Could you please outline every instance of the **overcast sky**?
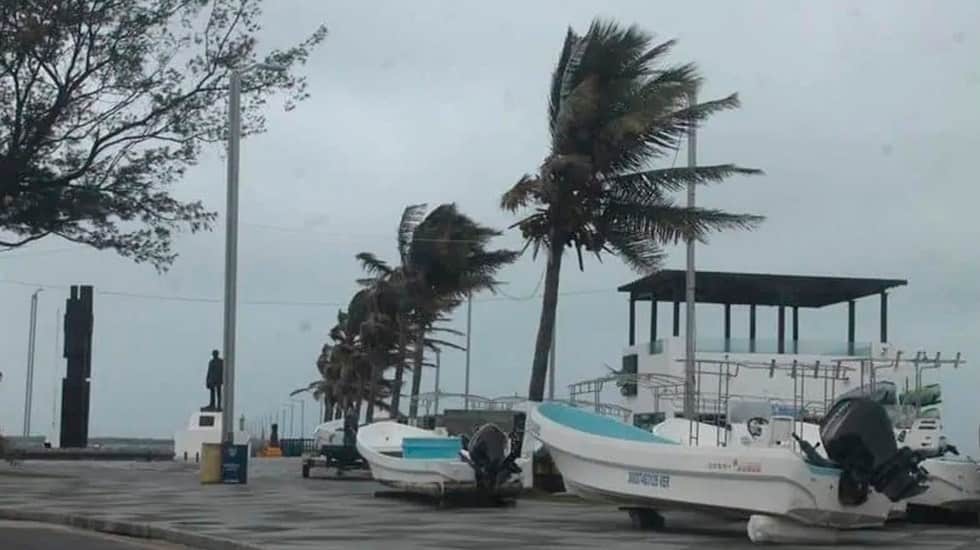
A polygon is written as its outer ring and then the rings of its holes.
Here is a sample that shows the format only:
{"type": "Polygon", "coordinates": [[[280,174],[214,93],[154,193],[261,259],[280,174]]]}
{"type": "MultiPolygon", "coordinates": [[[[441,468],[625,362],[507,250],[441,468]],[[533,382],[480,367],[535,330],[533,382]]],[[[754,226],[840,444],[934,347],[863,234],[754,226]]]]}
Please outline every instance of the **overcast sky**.
{"type": "MultiPolygon", "coordinates": [[[[504,228],[515,219],[497,208],[499,196],[525,172],[534,171],[547,152],[546,101],[549,78],[568,24],[583,31],[594,16],[605,15],[679,41],[671,60],[697,62],[706,80],[703,99],[739,91],[743,109],[715,116],[699,134],[699,162],[733,162],[766,170],[765,178],[739,179],[700,191],[699,203],[768,216],[758,231],[719,236],[697,251],[699,269],[908,278],[909,284],[890,297],[890,338],[899,348],[963,353],[975,363],[946,378],[948,426],[962,448],[977,448],[978,287],[976,154],[980,149],[980,36],[980,4],[973,2],[683,2],[360,2],[280,0],[268,3],[259,48],[286,47],[325,22],[331,33],[306,66],[312,97],[291,113],[270,102],[267,133],[242,145],[238,405],[249,418],[274,412],[292,390],[317,377],[313,363],[339,306],[347,304],[360,273],[353,254],[367,250],[394,261],[396,224],[406,204],[454,202],[481,222],[504,228]]],[[[170,436],[207,397],[203,382],[209,351],[222,345],[223,218],[214,233],[180,237],[178,261],[169,273],[51,239],[0,257],[0,426],[5,433],[21,432],[30,293],[41,284],[32,431],[50,432],[55,372],[56,316],[72,283],[96,287],[91,431],[93,435],[170,436]]],[[[626,342],[627,300],[614,288],[638,276],[609,256],[602,265],[589,259],[582,274],[571,261],[564,263],[558,325],[559,396],[570,382],[604,374],[603,362],[617,367],[626,342]]],[[[502,274],[510,298],[479,295],[474,301],[472,392],[489,396],[525,393],[541,298],[533,296],[544,264],[525,257],[502,274]]],[[[216,211],[224,213],[224,157],[214,148],[175,191],[181,198],[199,198],[216,211]]],[[[846,305],[801,312],[801,338],[846,340],[846,305]]],[[[858,302],[858,341],[876,338],[878,300],[858,302]]],[[[444,353],[443,389],[462,391],[463,353],[444,353]]],[[[699,333],[721,337],[721,307],[699,309],[699,333]]],[[[760,337],[775,334],[775,312],[760,311],[760,337]]],[[[747,312],[735,310],[735,334],[747,333],[747,312]]],[[[683,267],[683,249],[671,250],[668,267],[683,267]]],[[[519,234],[508,232],[499,245],[519,247],[519,234]]],[[[313,402],[307,402],[307,423],[312,425],[313,402]]],[[[455,316],[462,329],[466,308],[455,316]]]]}

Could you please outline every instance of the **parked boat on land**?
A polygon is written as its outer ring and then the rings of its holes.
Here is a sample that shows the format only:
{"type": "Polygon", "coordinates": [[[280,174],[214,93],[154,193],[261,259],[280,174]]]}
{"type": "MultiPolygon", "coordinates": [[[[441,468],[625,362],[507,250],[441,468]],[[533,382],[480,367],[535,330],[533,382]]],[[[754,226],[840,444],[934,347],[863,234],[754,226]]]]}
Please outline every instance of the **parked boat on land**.
{"type": "MultiPolygon", "coordinates": [[[[781,425],[772,425],[766,445],[739,447],[694,447],[578,408],[547,403],[539,406],[531,413],[528,430],[543,443],[560,470],[568,490],[584,498],[611,502],[627,508],[657,511],[685,509],[733,513],[749,517],[755,515],[771,516],[783,524],[840,529],[880,526],[887,519],[892,500],[901,500],[925,490],[918,470],[907,454],[898,452],[894,440],[875,440],[872,433],[877,424],[888,421],[883,410],[871,401],[860,401],[859,406],[842,412],[839,425],[825,437],[832,449],[838,445],[837,433],[851,441],[849,449],[860,451],[839,453],[839,462],[825,461],[781,443],[793,436],[781,425]]],[[[755,522],[756,532],[750,536],[759,537],[759,522],[755,522]]]]}
{"type": "Polygon", "coordinates": [[[487,497],[497,500],[516,497],[522,489],[520,473],[526,465],[526,459],[519,458],[521,445],[511,442],[507,435],[495,425],[487,424],[478,429],[469,441],[456,437],[391,421],[384,421],[361,427],[357,434],[357,448],[368,464],[374,479],[386,485],[406,492],[444,499],[449,496],[468,495],[487,497]]]}
{"type": "MultiPolygon", "coordinates": [[[[894,430],[898,446],[909,448],[920,456],[919,466],[925,472],[927,489],[919,494],[892,504],[891,516],[899,517],[914,509],[927,514],[932,510],[980,513],[980,464],[972,457],[960,455],[958,449],[947,441],[942,432],[941,420],[925,418],[915,420],[909,428],[894,430]]],[[[736,421],[722,426],[702,422],[695,430],[702,435],[693,443],[702,447],[748,447],[766,444],[771,424],[784,424],[801,439],[813,443],[820,442],[820,425],[787,417],[771,416],[760,416],[740,422],[736,421]]],[[[652,433],[660,437],[677,440],[682,443],[689,442],[690,421],[679,418],[670,418],[653,427],[652,433]]],[[[824,445],[815,445],[816,451],[826,459],[826,454],[824,445]]],[[[793,446],[798,443],[791,437],[781,445],[793,446]]]]}

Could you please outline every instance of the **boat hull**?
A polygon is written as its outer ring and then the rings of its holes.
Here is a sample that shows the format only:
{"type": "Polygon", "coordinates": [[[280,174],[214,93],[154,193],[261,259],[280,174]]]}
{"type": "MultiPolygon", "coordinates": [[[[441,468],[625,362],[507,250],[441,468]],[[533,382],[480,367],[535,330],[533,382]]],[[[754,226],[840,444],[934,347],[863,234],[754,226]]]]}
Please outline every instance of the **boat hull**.
{"type": "Polygon", "coordinates": [[[867,502],[859,506],[843,507],[837,500],[840,470],[810,466],[788,448],[698,448],[675,444],[625,440],[587,433],[554,421],[542,414],[540,408],[532,412],[530,429],[549,451],[569,490],[583,497],[634,507],[644,507],[661,510],[686,509],[721,511],[743,515],[762,514],[787,518],[809,525],[838,528],[858,528],[882,525],[887,518],[889,503],[880,495],[872,494],[867,502]]]}
{"type": "Polygon", "coordinates": [[[913,505],[941,508],[954,511],[980,512],[980,466],[975,462],[969,459],[942,458],[927,459],[920,464],[928,473],[928,491],[904,501],[913,505]]]}
{"type": "MultiPolygon", "coordinates": [[[[391,422],[383,422],[362,427],[359,431],[357,439],[357,448],[368,464],[373,478],[384,485],[405,492],[440,498],[448,496],[480,493],[473,467],[459,459],[409,459],[394,455],[393,449],[400,449],[401,439],[407,437],[431,437],[433,432],[391,422]]],[[[495,488],[492,496],[500,498],[514,497],[522,491],[522,484],[519,476],[513,476],[508,481],[495,488]]],[[[518,459],[516,464],[522,468],[528,467],[526,460],[518,459]]]]}

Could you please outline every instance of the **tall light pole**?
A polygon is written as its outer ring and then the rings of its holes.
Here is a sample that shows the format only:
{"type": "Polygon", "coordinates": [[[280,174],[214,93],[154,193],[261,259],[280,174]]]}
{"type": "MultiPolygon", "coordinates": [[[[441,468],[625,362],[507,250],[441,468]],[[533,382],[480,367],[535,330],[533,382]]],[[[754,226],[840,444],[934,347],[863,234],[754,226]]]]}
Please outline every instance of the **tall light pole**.
{"type": "MultiPolygon", "coordinates": [[[[438,416],[440,392],[441,359],[441,350],[437,348],[436,351],[436,368],[434,389],[435,391],[434,404],[435,408],[434,415],[438,416]]],[[[468,396],[468,389],[467,394],[468,396]]]]}
{"type": "Polygon", "coordinates": [[[51,436],[51,443],[53,447],[57,432],[57,420],[58,392],[60,376],[59,362],[61,325],[59,321],[63,320],[60,307],[58,308],[56,316],[55,329],[55,337],[54,341],[55,347],[53,358],[53,371],[54,377],[52,385],[52,397],[51,436]]]}
{"type": "Polygon", "coordinates": [[[472,319],[472,293],[469,292],[467,304],[467,322],[466,339],[465,362],[464,397],[464,410],[469,410],[470,378],[471,339],[472,319]]]}
{"type": "Polygon", "coordinates": [[[227,169],[226,237],[225,254],[225,262],[223,338],[224,355],[223,384],[222,428],[224,432],[224,441],[229,444],[234,444],[234,418],[236,322],[237,318],[237,268],[239,157],[241,130],[241,107],[240,103],[242,74],[254,69],[274,71],[284,71],[285,67],[262,63],[256,63],[241,69],[232,70],[230,76],[228,164],[227,169]]]}
{"type": "Polygon", "coordinates": [[[32,403],[35,349],[36,337],[37,311],[38,294],[44,290],[39,287],[31,296],[29,336],[28,345],[27,370],[24,407],[23,436],[27,438],[30,434],[32,403]]]}
{"type": "Polygon", "coordinates": [[[306,432],[305,419],[305,400],[299,399],[291,399],[291,403],[298,403],[300,406],[301,415],[299,427],[300,435],[301,440],[306,432]]]}
{"type": "Polygon", "coordinates": [[[557,310],[556,312],[556,317],[552,332],[550,355],[549,382],[548,392],[550,401],[554,401],[555,397],[556,357],[557,320],[557,310]]]}
{"type": "MultiPolygon", "coordinates": [[[[687,419],[694,419],[696,413],[694,399],[695,385],[695,365],[696,339],[695,306],[696,293],[695,282],[695,245],[694,240],[690,234],[687,238],[686,288],[685,378],[684,414],[687,419]]],[[[693,169],[696,165],[696,122],[692,118],[688,132],[688,167],[693,169]]],[[[695,206],[695,183],[689,183],[687,190],[687,207],[692,210],[695,206]]],[[[688,96],[689,109],[696,104],[696,92],[692,90],[688,96]]]]}

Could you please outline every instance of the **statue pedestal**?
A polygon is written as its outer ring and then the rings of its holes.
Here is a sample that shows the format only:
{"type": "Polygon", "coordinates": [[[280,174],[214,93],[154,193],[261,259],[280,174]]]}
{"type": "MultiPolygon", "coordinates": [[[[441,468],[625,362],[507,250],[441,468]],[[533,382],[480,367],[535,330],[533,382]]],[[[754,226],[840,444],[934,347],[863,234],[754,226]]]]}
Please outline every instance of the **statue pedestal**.
{"type": "MultiPolygon", "coordinates": [[[[176,460],[200,462],[203,443],[220,444],[222,439],[222,415],[220,409],[213,410],[209,407],[203,407],[200,412],[195,412],[191,414],[186,428],[175,432],[174,439],[174,455],[176,460]]],[[[235,445],[250,445],[248,434],[240,430],[235,430],[233,437],[235,445]]]]}

